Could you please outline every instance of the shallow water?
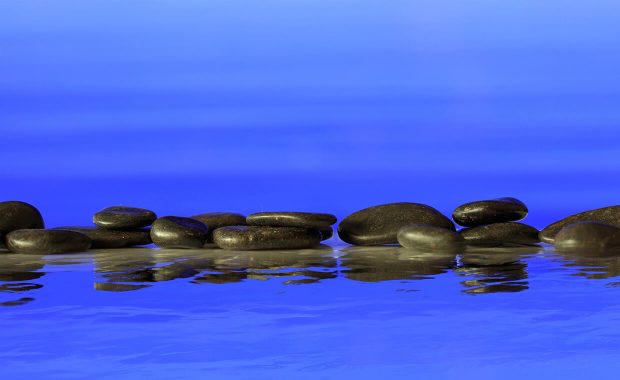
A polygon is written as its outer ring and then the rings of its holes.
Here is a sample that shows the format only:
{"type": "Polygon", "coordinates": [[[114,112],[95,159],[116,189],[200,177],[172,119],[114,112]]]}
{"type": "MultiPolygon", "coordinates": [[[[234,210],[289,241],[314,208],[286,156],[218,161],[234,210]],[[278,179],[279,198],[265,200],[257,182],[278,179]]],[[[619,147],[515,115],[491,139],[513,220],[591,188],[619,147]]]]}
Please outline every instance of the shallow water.
{"type": "Polygon", "coordinates": [[[399,247],[353,247],[334,242],[314,250],[239,252],[216,250],[165,250],[150,248],[93,251],[75,254],[39,256],[4,253],[0,254],[0,294],[2,325],[0,332],[0,360],[4,379],[22,377],[60,379],[83,378],[202,378],[211,374],[219,378],[258,379],[285,378],[392,378],[400,375],[417,378],[558,378],[615,378],[620,340],[620,303],[620,255],[558,254],[548,247],[470,249],[456,256],[413,252],[399,247]]]}

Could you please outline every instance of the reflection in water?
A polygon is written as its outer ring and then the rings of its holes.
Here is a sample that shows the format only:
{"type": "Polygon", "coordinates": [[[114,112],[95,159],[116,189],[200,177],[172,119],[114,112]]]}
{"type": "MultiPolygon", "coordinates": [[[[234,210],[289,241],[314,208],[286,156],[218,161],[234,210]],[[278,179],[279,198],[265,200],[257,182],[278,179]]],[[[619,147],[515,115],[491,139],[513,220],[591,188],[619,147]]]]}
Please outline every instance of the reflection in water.
{"type": "Polygon", "coordinates": [[[342,263],[346,268],[342,271],[346,278],[357,281],[372,282],[395,280],[411,280],[432,278],[432,276],[444,273],[456,266],[455,254],[449,253],[422,253],[396,246],[371,247],[351,246],[340,250],[345,255],[341,257],[342,263]]]}
{"type": "Polygon", "coordinates": [[[590,279],[606,279],[620,275],[620,252],[616,251],[601,252],[585,251],[580,252],[564,252],[560,253],[566,267],[572,267],[577,269],[576,276],[581,276],[590,279]]]}
{"type": "MultiPolygon", "coordinates": [[[[0,253],[0,293],[8,293],[8,294],[29,292],[30,294],[44,286],[37,280],[46,274],[40,271],[44,266],[45,263],[42,256],[38,255],[26,255],[20,254],[0,253]]],[[[1,306],[12,306],[21,305],[33,301],[34,297],[19,297],[21,298],[0,302],[1,306]]]]}

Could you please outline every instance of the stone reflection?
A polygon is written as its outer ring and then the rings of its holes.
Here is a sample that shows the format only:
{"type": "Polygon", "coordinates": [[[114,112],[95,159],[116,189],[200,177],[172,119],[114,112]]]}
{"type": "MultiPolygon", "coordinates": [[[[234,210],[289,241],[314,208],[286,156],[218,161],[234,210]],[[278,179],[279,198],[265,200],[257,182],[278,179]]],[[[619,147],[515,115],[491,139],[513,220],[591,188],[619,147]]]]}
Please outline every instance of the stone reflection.
{"type": "Polygon", "coordinates": [[[523,259],[530,255],[541,252],[543,248],[536,246],[525,246],[521,247],[474,248],[469,247],[467,251],[461,255],[461,266],[455,271],[460,275],[470,278],[460,283],[467,288],[463,292],[471,294],[506,292],[519,292],[529,289],[527,265],[523,259]]]}
{"type": "Polygon", "coordinates": [[[430,253],[420,252],[398,246],[376,246],[372,247],[352,246],[341,249],[343,256],[341,257],[342,265],[346,268],[341,271],[347,279],[366,282],[374,282],[396,280],[415,280],[431,278],[436,275],[444,273],[456,266],[456,253],[430,253]]]}
{"type": "Polygon", "coordinates": [[[604,251],[606,252],[589,251],[584,250],[575,252],[564,252],[560,253],[561,257],[565,260],[564,266],[576,268],[575,275],[590,279],[605,279],[620,276],[620,251],[616,250],[604,251]]]}
{"type": "Polygon", "coordinates": [[[42,255],[35,255],[13,254],[6,252],[0,252],[0,293],[7,294],[21,295],[25,293],[28,295],[6,301],[0,302],[0,306],[16,306],[25,304],[34,300],[35,298],[31,296],[34,291],[44,286],[37,280],[46,274],[40,270],[46,265],[42,255]]]}

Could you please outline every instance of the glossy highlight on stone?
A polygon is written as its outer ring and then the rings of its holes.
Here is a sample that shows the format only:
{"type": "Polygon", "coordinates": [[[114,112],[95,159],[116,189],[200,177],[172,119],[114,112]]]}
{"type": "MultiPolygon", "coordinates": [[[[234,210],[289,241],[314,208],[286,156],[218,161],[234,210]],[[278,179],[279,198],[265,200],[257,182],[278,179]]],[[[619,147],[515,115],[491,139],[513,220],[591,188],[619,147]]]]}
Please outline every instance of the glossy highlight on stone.
{"type": "Polygon", "coordinates": [[[82,226],[66,226],[56,228],[54,229],[59,229],[79,232],[89,237],[92,241],[92,248],[121,248],[135,246],[147,245],[152,243],[150,235],[150,230],[146,229],[136,230],[113,230],[96,227],[82,226]]]}
{"type": "Polygon", "coordinates": [[[592,221],[599,222],[620,228],[620,206],[610,206],[587,211],[569,216],[549,225],[542,230],[541,230],[539,234],[541,241],[552,244],[554,243],[555,235],[564,227],[570,224],[583,221],[592,221]]]}
{"type": "Polygon", "coordinates": [[[18,253],[41,254],[52,254],[70,252],[76,252],[88,250],[91,246],[91,239],[87,236],[81,233],[74,231],[54,229],[23,229],[10,232],[6,237],[7,248],[12,252],[18,253]]]}
{"type": "Polygon", "coordinates": [[[415,249],[420,251],[439,252],[455,252],[461,250],[465,247],[465,242],[461,235],[454,231],[444,228],[426,225],[412,224],[401,227],[398,233],[397,238],[400,245],[407,248],[415,249]]]}
{"type": "Polygon", "coordinates": [[[456,208],[452,216],[454,221],[458,224],[465,227],[473,227],[488,224],[503,222],[517,221],[526,217],[528,213],[528,209],[526,205],[518,199],[509,197],[490,200],[477,201],[464,204],[456,208]]]}
{"type": "Polygon", "coordinates": [[[247,225],[282,227],[298,227],[319,229],[330,226],[337,222],[337,218],[333,215],[324,213],[294,212],[260,212],[251,214],[246,218],[247,225]]]}
{"type": "Polygon", "coordinates": [[[156,214],[152,211],[146,209],[140,208],[120,206],[113,206],[104,209],[96,213],[93,218],[93,223],[100,227],[111,229],[132,229],[150,226],[157,218],[156,214]]]}
{"type": "Polygon", "coordinates": [[[209,230],[205,224],[197,220],[184,217],[170,216],[166,216],[157,219],[152,225],[150,233],[153,243],[163,248],[202,248],[208,236],[209,230]]]}
{"type": "Polygon", "coordinates": [[[207,238],[206,243],[212,243],[212,232],[218,228],[226,226],[242,225],[246,225],[246,217],[242,214],[230,212],[208,212],[191,216],[191,218],[199,221],[205,224],[209,229],[209,233],[207,238]]]}
{"type": "Polygon", "coordinates": [[[213,236],[214,241],[217,246],[223,249],[232,250],[255,250],[278,249],[297,249],[310,248],[319,245],[322,238],[321,233],[314,229],[295,227],[242,226],[229,226],[220,228],[214,231],[213,236]]]}
{"type": "Polygon", "coordinates": [[[454,230],[454,225],[451,220],[432,207],[417,203],[401,202],[374,206],[357,211],[343,219],[338,228],[338,235],[345,242],[356,245],[373,245],[398,244],[397,235],[400,228],[409,224],[422,224],[454,230]]]}
{"type": "Polygon", "coordinates": [[[587,254],[590,252],[598,252],[610,250],[614,250],[620,248],[620,228],[599,222],[585,221],[571,224],[564,227],[555,235],[555,247],[558,251],[567,252],[580,252],[587,254]]]}
{"type": "Polygon", "coordinates": [[[531,226],[522,223],[512,222],[504,222],[463,229],[458,231],[464,239],[467,245],[490,247],[506,245],[530,245],[539,243],[538,230],[531,226]]]}
{"type": "Polygon", "coordinates": [[[19,201],[6,201],[4,202],[0,202],[0,241],[8,233],[15,230],[24,229],[40,229],[44,228],[44,222],[40,212],[33,206],[27,203],[19,201]]]}

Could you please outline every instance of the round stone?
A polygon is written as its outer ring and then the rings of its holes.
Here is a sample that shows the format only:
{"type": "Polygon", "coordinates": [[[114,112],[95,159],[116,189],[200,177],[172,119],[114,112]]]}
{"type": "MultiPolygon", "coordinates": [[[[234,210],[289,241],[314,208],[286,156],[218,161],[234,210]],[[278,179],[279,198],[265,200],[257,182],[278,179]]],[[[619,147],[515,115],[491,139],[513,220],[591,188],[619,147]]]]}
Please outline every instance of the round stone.
{"type": "Polygon", "coordinates": [[[489,247],[505,245],[530,245],[539,243],[538,230],[531,226],[520,223],[512,222],[504,222],[469,228],[464,229],[460,231],[461,236],[465,239],[466,244],[477,246],[485,246],[489,247]]]}
{"type": "Polygon", "coordinates": [[[157,218],[154,212],[146,209],[121,206],[112,206],[104,209],[96,213],[93,218],[93,223],[100,227],[110,229],[132,229],[150,226],[157,218]]]}
{"type": "Polygon", "coordinates": [[[40,229],[44,228],[44,223],[40,212],[33,206],[27,203],[19,201],[7,201],[3,202],[0,202],[0,240],[2,240],[6,234],[12,231],[22,229],[40,229]]]}
{"type": "Polygon", "coordinates": [[[92,242],[92,248],[119,248],[151,244],[152,242],[150,235],[150,231],[146,229],[138,230],[113,230],[95,227],[83,226],[66,226],[55,228],[56,229],[60,229],[74,231],[81,233],[89,237],[92,242]]]}
{"type": "Polygon", "coordinates": [[[163,248],[200,248],[204,245],[208,235],[209,229],[205,224],[195,219],[185,217],[167,216],[157,219],[153,224],[150,233],[152,241],[157,245],[163,248]]]}
{"type": "Polygon", "coordinates": [[[586,254],[593,251],[598,252],[620,248],[620,228],[599,222],[585,221],[568,225],[561,229],[555,236],[555,248],[559,251],[582,251],[586,254]]]}
{"type": "Polygon", "coordinates": [[[414,249],[421,251],[440,252],[452,252],[461,250],[465,247],[464,240],[460,234],[454,231],[444,228],[426,225],[413,224],[401,227],[397,235],[398,243],[404,247],[414,249]]]}
{"type": "Polygon", "coordinates": [[[472,227],[488,224],[503,222],[517,221],[527,217],[528,210],[525,204],[516,198],[507,197],[490,200],[477,201],[464,204],[456,208],[452,216],[455,222],[461,226],[472,227]]]}
{"type": "Polygon", "coordinates": [[[552,244],[554,243],[554,239],[557,233],[564,227],[577,222],[586,221],[594,221],[599,222],[620,228],[620,206],[611,206],[587,211],[570,216],[554,223],[544,228],[540,233],[540,239],[544,242],[552,244]]]}
{"type": "Polygon", "coordinates": [[[296,227],[279,227],[257,226],[230,226],[220,228],[214,231],[213,236],[214,241],[217,246],[223,249],[232,250],[254,250],[277,249],[297,249],[310,248],[319,244],[322,238],[321,234],[318,230],[296,227]]]}
{"type": "Polygon", "coordinates": [[[21,229],[9,233],[6,237],[6,242],[10,251],[17,253],[49,254],[84,251],[88,250],[91,246],[91,239],[87,236],[81,233],[73,231],[55,229],[51,230],[45,229],[21,229]]]}
{"type": "Polygon", "coordinates": [[[337,219],[334,215],[322,213],[296,212],[262,212],[249,215],[246,219],[248,225],[280,227],[297,227],[318,229],[328,227],[337,222],[337,219]]]}
{"type": "Polygon", "coordinates": [[[329,227],[324,227],[326,228],[319,228],[318,230],[321,234],[322,235],[322,239],[320,240],[324,241],[329,239],[333,237],[333,228],[329,227]]]}
{"type": "Polygon", "coordinates": [[[192,216],[191,218],[200,221],[209,227],[209,232],[206,243],[213,243],[212,232],[220,227],[238,225],[246,225],[246,217],[241,214],[229,212],[211,212],[207,213],[204,213],[192,216]]]}
{"type": "Polygon", "coordinates": [[[346,217],[340,224],[338,228],[338,235],[345,242],[356,245],[373,245],[398,244],[397,235],[400,228],[409,224],[424,224],[454,230],[454,225],[452,221],[430,206],[414,203],[403,202],[381,205],[367,208],[356,212],[346,217]]]}

